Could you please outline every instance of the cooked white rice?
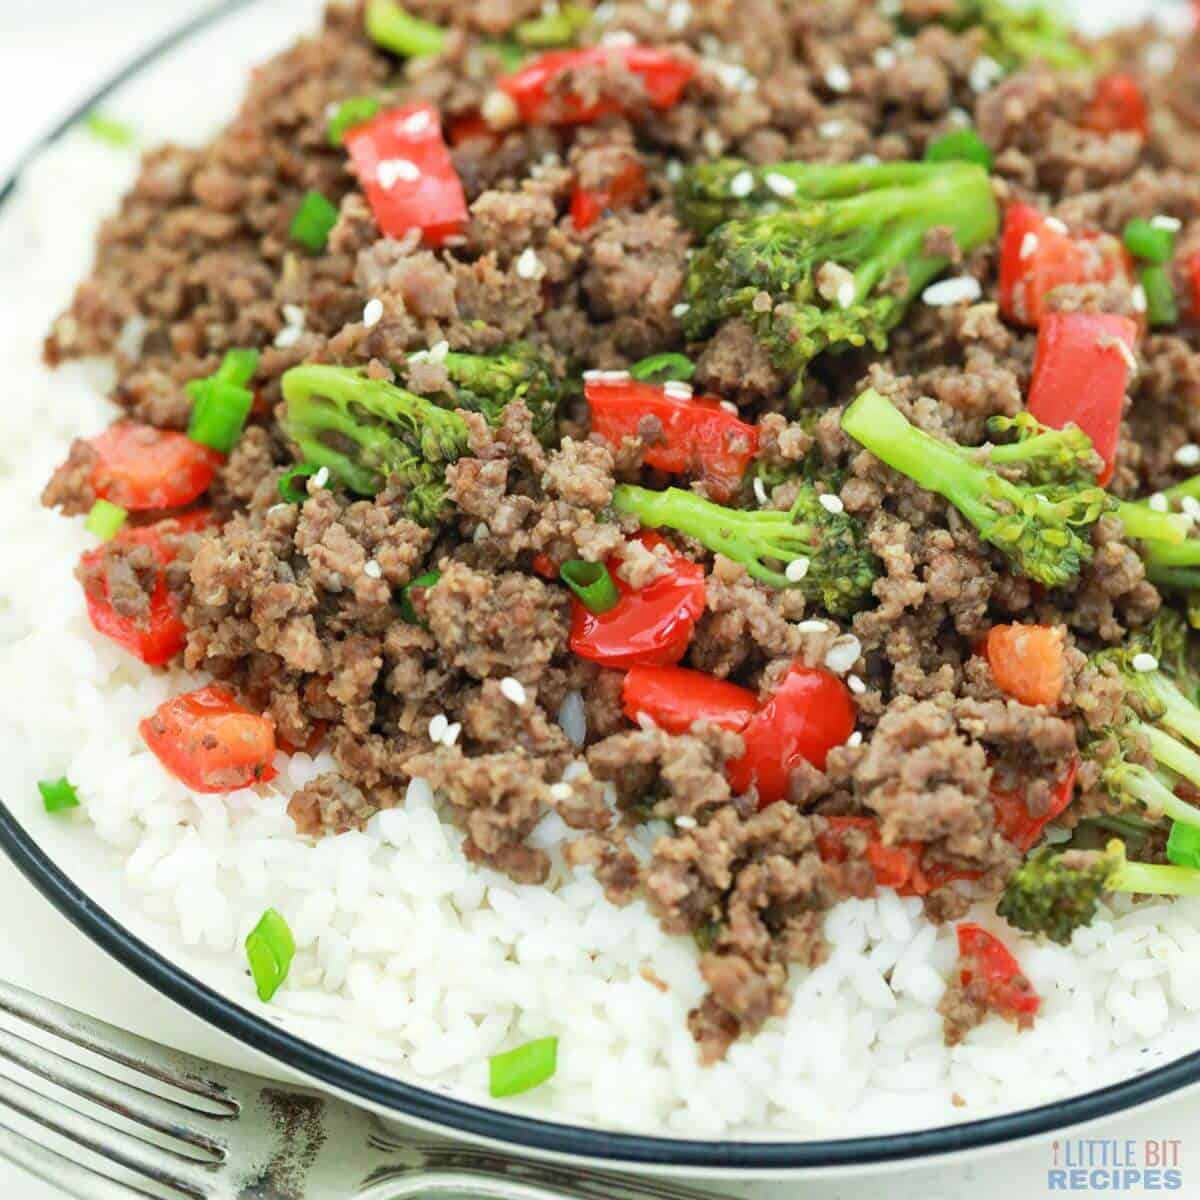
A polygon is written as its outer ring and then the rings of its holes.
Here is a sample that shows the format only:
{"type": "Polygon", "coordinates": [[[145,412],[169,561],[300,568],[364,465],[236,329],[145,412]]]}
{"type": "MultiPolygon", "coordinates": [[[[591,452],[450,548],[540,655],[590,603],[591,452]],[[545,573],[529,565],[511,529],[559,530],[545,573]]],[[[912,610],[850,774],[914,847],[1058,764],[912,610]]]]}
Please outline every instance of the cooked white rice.
{"type": "MultiPolygon", "coordinates": [[[[643,906],[611,908],[590,874],[556,866],[551,887],[522,887],[464,861],[459,834],[441,821],[428,787],[413,785],[406,808],[377,815],[365,832],[314,843],[297,836],[285,811],[287,793],[332,765],[303,754],[279,759],[279,786],[222,797],[193,797],[147,753],[135,726],[170,693],[196,685],[195,677],[156,675],[92,632],[72,570],[91,540],[81,526],[40,509],[37,493],[75,434],[96,432],[110,420],[103,365],[73,365],[51,374],[39,365],[40,338],[85,268],[95,225],[132,178],[133,162],[119,152],[76,135],[39,161],[0,221],[0,375],[6,392],[0,410],[0,542],[5,547],[0,592],[0,792],[36,835],[52,821],[74,822],[73,835],[112,847],[130,903],[171,929],[180,953],[204,950],[217,986],[232,979],[238,1000],[335,1049],[422,1083],[482,1100],[490,1055],[535,1037],[560,1036],[560,1066],[554,1080],[518,1107],[607,1127],[705,1137],[734,1132],[815,1136],[920,1128],[1025,1106],[1116,1080],[1200,1043],[1200,902],[1124,906],[1078,934],[1072,949],[1018,943],[1019,958],[1044,999],[1043,1014],[1030,1034],[992,1020],[952,1051],[944,1047],[936,1007],[955,957],[953,932],[925,922],[918,902],[891,895],[841,904],[827,919],[832,958],[816,971],[793,971],[791,1012],[708,1071],[699,1066],[685,1018],[703,991],[691,942],[665,936],[643,906]],[[242,939],[269,905],[285,913],[300,947],[287,985],[265,1010],[240,966],[242,939]],[[65,773],[78,787],[84,810],[77,817],[45,816],[34,783],[65,773]],[[668,987],[664,993],[642,976],[647,968],[668,987]]],[[[538,843],[552,850],[568,832],[555,816],[538,829],[538,843]]],[[[573,740],[582,735],[580,706],[568,703],[561,716],[573,740]]]]}

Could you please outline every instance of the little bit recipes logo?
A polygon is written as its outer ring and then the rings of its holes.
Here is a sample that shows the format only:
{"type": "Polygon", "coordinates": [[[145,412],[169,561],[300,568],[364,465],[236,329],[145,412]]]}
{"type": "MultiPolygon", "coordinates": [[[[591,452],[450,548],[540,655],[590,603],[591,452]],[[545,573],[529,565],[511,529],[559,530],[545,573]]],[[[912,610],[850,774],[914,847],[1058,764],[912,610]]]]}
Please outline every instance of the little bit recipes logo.
{"type": "Polygon", "coordinates": [[[1156,1192],[1179,1192],[1183,1189],[1182,1144],[1179,1140],[1075,1138],[1054,1141],[1052,1147],[1052,1164],[1047,1173],[1049,1192],[1083,1194],[1096,1193],[1120,1196],[1130,1196],[1156,1192]]]}

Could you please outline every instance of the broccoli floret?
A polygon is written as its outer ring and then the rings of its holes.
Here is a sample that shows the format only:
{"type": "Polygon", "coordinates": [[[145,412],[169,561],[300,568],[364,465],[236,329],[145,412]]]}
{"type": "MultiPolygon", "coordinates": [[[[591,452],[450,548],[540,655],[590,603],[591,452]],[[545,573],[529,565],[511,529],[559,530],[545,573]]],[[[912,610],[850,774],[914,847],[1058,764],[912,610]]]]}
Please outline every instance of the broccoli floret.
{"type": "Polygon", "coordinates": [[[911,301],[949,265],[950,259],[927,249],[927,236],[937,227],[949,228],[960,250],[967,253],[997,235],[998,213],[987,173],[974,164],[902,164],[919,173],[910,184],[894,184],[896,167],[822,167],[825,176],[848,171],[845,185],[832,178],[823,183],[816,198],[798,194],[784,210],[729,220],[719,226],[692,258],[687,279],[684,332],[697,341],[725,320],[745,319],[779,367],[801,377],[809,362],[821,352],[867,346],[886,349],[888,333],[903,317],[911,301]]]}
{"type": "Polygon", "coordinates": [[[511,402],[522,400],[532,413],[534,433],[545,444],[550,444],[556,436],[559,405],[563,395],[563,387],[535,349],[524,343],[514,343],[489,356],[449,352],[442,361],[452,388],[428,397],[441,407],[479,412],[493,425],[499,424],[504,410],[511,402]]]}
{"type": "Polygon", "coordinates": [[[987,33],[987,53],[1007,70],[1014,70],[1037,61],[1059,70],[1085,70],[1093,65],[1091,58],[1073,38],[1073,29],[1047,4],[1011,4],[1001,0],[960,0],[949,22],[956,30],[982,27],[987,33]]]}
{"type": "Polygon", "coordinates": [[[468,426],[462,416],[385,381],[371,379],[360,369],[306,364],[287,371],[281,380],[286,411],[282,424],[286,434],[298,447],[300,460],[328,469],[333,480],[361,495],[374,496],[390,482],[406,489],[406,508],[414,520],[426,525],[436,522],[445,507],[445,468],[467,452],[468,426]]]}
{"type": "Polygon", "coordinates": [[[1040,933],[1061,944],[1068,944],[1075,930],[1092,922],[1099,900],[1104,893],[1119,892],[1146,895],[1200,895],[1200,870],[1170,865],[1159,865],[1128,861],[1125,844],[1115,838],[1104,851],[1058,851],[1046,847],[1027,860],[1009,879],[997,910],[1012,926],[1033,933],[1040,933]]]}
{"type": "Polygon", "coordinates": [[[812,487],[802,484],[792,510],[738,510],[719,505],[677,487],[658,492],[628,484],[615,488],[613,506],[618,512],[635,515],[645,528],[669,528],[744,566],[752,577],[777,589],[795,587],[832,615],[849,616],[868,605],[872,587],[882,568],[869,548],[860,522],[842,511],[830,512],[812,487]]]}

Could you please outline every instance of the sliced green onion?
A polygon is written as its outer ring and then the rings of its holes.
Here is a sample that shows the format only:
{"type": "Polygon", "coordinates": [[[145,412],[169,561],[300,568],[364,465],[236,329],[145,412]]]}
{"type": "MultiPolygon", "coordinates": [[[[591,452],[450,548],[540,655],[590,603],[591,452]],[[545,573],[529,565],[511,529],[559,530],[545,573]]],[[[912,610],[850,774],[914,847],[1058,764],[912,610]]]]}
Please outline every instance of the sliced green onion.
{"type": "Polygon", "coordinates": [[[42,798],[44,808],[47,813],[55,813],[78,807],[80,803],[75,787],[64,777],[57,780],[38,782],[37,786],[42,798]]]}
{"type": "Polygon", "coordinates": [[[116,119],[107,116],[97,111],[87,113],[83,123],[85,128],[91,135],[114,146],[125,147],[132,145],[137,139],[136,134],[130,126],[116,119]]]}
{"type": "Polygon", "coordinates": [[[123,527],[128,515],[127,510],[104,499],[97,499],[85,520],[85,528],[104,541],[110,540],[123,527]]]}
{"type": "Polygon", "coordinates": [[[573,560],[562,565],[559,575],[585,606],[594,614],[601,614],[610,611],[619,603],[620,594],[605,564],[573,560]]]}
{"type": "Polygon", "coordinates": [[[1139,278],[1146,297],[1146,312],[1148,323],[1153,327],[1175,324],[1179,318],[1178,307],[1169,273],[1166,267],[1159,265],[1142,267],[1139,278]]]}
{"type": "Polygon", "coordinates": [[[490,1093],[493,1098],[504,1098],[524,1093],[549,1080],[555,1073],[557,1066],[558,1038],[550,1037],[528,1043],[512,1051],[494,1056],[490,1060],[490,1093]]]}
{"type": "Polygon", "coordinates": [[[190,439],[226,455],[230,453],[240,438],[254,401],[254,394],[249,389],[214,378],[192,381],[185,387],[194,402],[187,433],[190,439]]]}
{"type": "Polygon", "coordinates": [[[280,496],[288,504],[302,504],[307,500],[308,496],[307,488],[296,481],[317,475],[320,469],[318,465],[311,463],[302,463],[290,469],[279,479],[278,488],[280,496]]]}
{"type": "Polygon", "coordinates": [[[514,33],[515,40],[523,46],[540,49],[568,46],[574,43],[579,34],[591,23],[592,15],[588,9],[575,4],[563,4],[555,11],[544,11],[540,16],[523,22],[516,26],[514,33]]]}
{"type": "Polygon", "coordinates": [[[422,575],[408,584],[402,589],[398,605],[402,617],[408,624],[419,624],[423,623],[412,602],[412,594],[415,590],[433,588],[440,580],[442,573],[438,570],[433,570],[422,575]]]}
{"type": "Polygon", "coordinates": [[[937,162],[960,161],[975,163],[989,171],[993,168],[994,159],[991,150],[976,131],[970,128],[963,128],[942,135],[928,144],[924,156],[925,162],[937,162]]]}
{"type": "Polygon", "coordinates": [[[1168,860],[1175,865],[1192,868],[1200,868],[1200,828],[1175,822],[1172,826],[1166,849],[1168,860]]]}
{"type": "Polygon", "coordinates": [[[260,353],[255,349],[236,348],[226,352],[213,378],[223,382],[245,387],[249,384],[257,370],[260,360],[260,353]]]}
{"type": "Polygon", "coordinates": [[[408,13],[394,0],[367,0],[365,18],[366,33],[376,44],[404,58],[416,58],[437,55],[445,48],[447,32],[435,24],[415,17],[408,13]]]}
{"type": "Polygon", "coordinates": [[[321,192],[309,191],[304,197],[291,223],[290,235],[293,240],[313,253],[320,253],[325,249],[330,234],[338,220],[338,210],[321,192]]]}
{"type": "Polygon", "coordinates": [[[1143,218],[1134,218],[1126,226],[1123,233],[1123,241],[1127,250],[1137,258],[1153,264],[1161,265],[1169,262],[1174,255],[1175,236],[1172,231],[1158,227],[1143,218]]]}
{"type": "Polygon", "coordinates": [[[345,136],[350,130],[371,120],[381,111],[382,105],[378,99],[368,96],[361,96],[347,99],[337,106],[330,117],[327,130],[329,143],[336,147],[343,145],[345,136]]]}
{"type": "Polygon", "coordinates": [[[680,353],[663,353],[643,359],[629,369],[633,379],[643,382],[689,381],[695,374],[696,366],[687,356],[680,353]]]}
{"type": "Polygon", "coordinates": [[[264,1003],[270,1001],[286,979],[295,953],[295,943],[291,930],[283,916],[276,909],[268,909],[246,939],[245,950],[259,998],[264,1003]]]}

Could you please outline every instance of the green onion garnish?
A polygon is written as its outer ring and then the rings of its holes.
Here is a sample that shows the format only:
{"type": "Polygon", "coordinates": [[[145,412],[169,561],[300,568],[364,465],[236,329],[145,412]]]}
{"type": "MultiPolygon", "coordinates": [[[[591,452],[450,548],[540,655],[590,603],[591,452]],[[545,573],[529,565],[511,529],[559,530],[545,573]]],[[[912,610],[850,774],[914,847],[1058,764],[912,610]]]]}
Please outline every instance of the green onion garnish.
{"type": "Polygon", "coordinates": [[[1176,822],[1172,826],[1166,849],[1167,858],[1172,864],[1192,868],[1200,868],[1200,830],[1195,827],[1176,822]]]}
{"type": "Polygon", "coordinates": [[[408,624],[419,624],[423,623],[412,602],[412,594],[415,590],[432,588],[439,582],[441,575],[440,570],[433,570],[422,575],[405,586],[401,592],[398,605],[402,617],[408,624]]]}
{"type": "Polygon", "coordinates": [[[633,379],[643,382],[689,381],[694,375],[697,367],[687,356],[680,353],[663,353],[643,359],[629,369],[633,379]]]}
{"type": "Polygon", "coordinates": [[[1146,314],[1149,325],[1153,327],[1175,324],[1179,318],[1178,307],[1169,273],[1166,267],[1159,265],[1150,265],[1142,268],[1139,276],[1146,298],[1146,314]]]}
{"type": "Polygon", "coordinates": [[[93,136],[114,146],[125,147],[132,145],[137,139],[134,130],[125,123],[93,110],[84,117],[84,128],[93,136]]]}
{"type": "Polygon", "coordinates": [[[316,191],[308,191],[294,217],[290,227],[290,237],[312,253],[321,253],[325,248],[330,234],[338,220],[338,209],[322,194],[316,191]]]}
{"type": "Polygon", "coordinates": [[[620,597],[618,590],[606,566],[602,563],[596,563],[579,560],[572,560],[562,565],[559,575],[585,606],[594,614],[601,614],[610,611],[619,603],[620,597]]]}
{"type": "Polygon", "coordinates": [[[526,1092],[545,1082],[555,1074],[557,1063],[558,1038],[550,1037],[528,1043],[512,1051],[494,1056],[490,1060],[490,1093],[493,1098],[505,1098],[526,1092]]]}
{"type": "Polygon", "coordinates": [[[1127,250],[1137,258],[1153,264],[1161,265],[1170,261],[1174,254],[1175,236],[1173,232],[1167,229],[1161,228],[1142,218],[1134,218],[1126,226],[1123,233],[1123,241],[1127,250]]]}
{"type": "Polygon", "coordinates": [[[376,44],[404,58],[416,58],[437,55],[444,49],[447,37],[446,31],[432,23],[415,17],[408,13],[394,0],[366,0],[365,27],[368,35],[376,44]]]}
{"type": "Polygon", "coordinates": [[[276,909],[268,909],[245,941],[246,953],[259,998],[264,1002],[270,1001],[287,977],[295,952],[294,937],[285,919],[276,909]]]}
{"type": "Polygon", "coordinates": [[[80,803],[75,787],[64,777],[57,780],[38,782],[37,786],[42,798],[44,808],[47,813],[55,813],[77,807],[80,803]]]}
{"type": "Polygon", "coordinates": [[[319,473],[320,467],[311,463],[302,463],[290,469],[279,479],[278,488],[280,496],[288,504],[302,504],[308,499],[308,493],[306,487],[298,483],[299,480],[306,479],[319,473]]]}
{"type": "Polygon", "coordinates": [[[587,8],[572,4],[563,4],[555,10],[544,11],[540,16],[519,23],[513,32],[516,41],[523,46],[538,49],[544,49],[571,45],[592,20],[592,14],[587,8]]]}
{"type": "Polygon", "coordinates": [[[226,352],[213,378],[219,381],[245,387],[250,383],[258,368],[261,356],[258,350],[242,348],[235,348],[226,352]]]}
{"type": "Polygon", "coordinates": [[[186,389],[195,401],[187,430],[189,439],[227,455],[238,442],[253,404],[254,394],[245,388],[214,378],[189,382],[186,389]]]}
{"type": "Polygon", "coordinates": [[[343,145],[345,136],[350,130],[371,120],[380,112],[382,105],[376,98],[368,96],[349,98],[337,106],[330,117],[328,125],[328,139],[331,145],[337,147],[343,145]]]}
{"type": "Polygon", "coordinates": [[[123,527],[128,515],[127,510],[104,499],[97,499],[85,520],[85,528],[104,541],[110,540],[123,527]]]}
{"type": "Polygon", "coordinates": [[[970,128],[963,128],[945,134],[931,141],[926,148],[923,160],[930,162],[964,161],[978,164],[989,171],[993,168],[994,159],[991,150],[976,131],[970,128]]]}

